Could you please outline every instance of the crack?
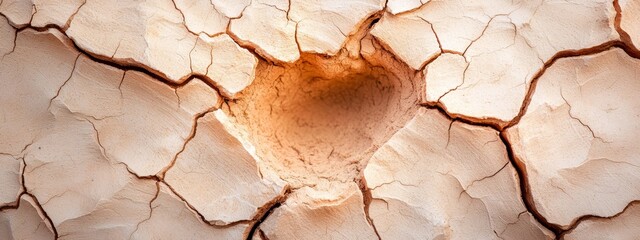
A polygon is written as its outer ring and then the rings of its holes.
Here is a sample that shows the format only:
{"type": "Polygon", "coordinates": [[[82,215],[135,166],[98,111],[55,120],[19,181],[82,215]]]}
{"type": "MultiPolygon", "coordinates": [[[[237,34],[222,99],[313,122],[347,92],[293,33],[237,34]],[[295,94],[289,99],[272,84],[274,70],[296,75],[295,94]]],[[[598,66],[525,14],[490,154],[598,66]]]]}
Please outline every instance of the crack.
{"type": "Polygon", "coordinates": [[[428,102],[419,104],[419,105],[428,109],[433,109],[438,111],[452,121],[456,121],[471,125],[489,127],[499,132],[505,128],[506,122],[499,119],[487,117],[483,118],[480,118],[463,115],[462,114],[450,113],[442,103],[438,102],[428,102]]]}
{"type": "MultiPolygon", "coordinates": [[[[506,146],[509,160],[502,168],[491,176],[495,175],[511,163],[516,170],[520,185],[522,199],[527,209],[534,217],[541,224],[558,235],[564,234],[558,225],[547,222],[545,218],[537,212],[529,187],[525,164],[518,159],[513,152],[511,145],[504,130],[517,124],[524,114],[530,102],[538,80],[551,65],[558,59],[572,57],[596,54],[615,47],[623,49],[629,56],[640,59],[640,51],[631,44],[629,35],[620,26],[621,12],[618,0],[613,0],[616,11],[615,24],[617,30],[621,36],[621,40],[610,41],[586,49],[558,51],[554,56],[544,63],[542,68],[534,75],[517,116],[509,122],[490,118],[476,118],[447,112],[445,105],[439,102],[423,105],[430,109],[436,109],[452,121],[458,121],[472,125],[489,127],[499,132],[500,139],[506,146]]],[[[64,34],[72,43],[75,48],[79,53],[70,76],[59,89],[55,97],[50,100],[49,106],[72,76],[75,70],[75,64],[80,56],[84,54],[91,60],[126,71],[131,70],[142,72],[173,88],[174,90],[184,85],[196,77],[211,79],[192,73],[182,83],[175,83],[159,72],[139,63],[128,64],[119,62],[114,59],[85,51],[78,47],[74,41],[66,35],[66,30],[75,16],[87,1],[84,1],[63,27],[55,26],[47,26],[40,28],[30,26],[17,30],[15,34],[13,50],[9,54],[15,50],[18,33],[25,29],[32,29],[39,32],[56,29],[64,34]]],[[[247,234],[247,239],[251,239],[257,232],[261,237],[265,235],[258,227],[265,219],[287,199],[290,190],[286,189],[284,194],[261,207],[252,221],[240,221],[240,223],[254,222],[247,234]]],[[[156,187],[161,182],[167,185],[169,189],[199,215],[202,220],[212,226],[218,226],[209,222],[169,185],[164,180],[164,175],[174,165],[178,155],[184,151],[189,141],[195,136],[198,120],[212,110],[208,110],[196,116],[190,135],[185,141],[180,151],[175,155],[170,164],[159,173],[149,178],[156,180],[156,187]]],[[[278,65],[259,54],[260,50],[255,44],[241,40],[230,31],[231,20],[227,26],[226,32],[236,44],[250,52],[260,60],[278,65]]],[[[368,210],[371,200],[371,189],[367,187],[364,176],[360,180],[356,180],[363,194],[366,218],[380,239],[380,237],[369,215],[368,210]]],[[[22,174],[23,184],[23,191],[20,195],[26,194],[32,197],[51,225],[57,238],[58,234],[51,220],[32,194],[28,193],[24,181],[24,171],[27,163],[22,159],[25,163],[22,174]]],[[[365,30],[364,38],[380,17],[375,13],[370,24],[365,30]]],[[[587,215],[579,218],[570,229],[575,228],[582,220],[590,218],[612,218],[587,215]]],[[[472,41],[462,54],[463,56],[471,45],[484,34],[492,19],[487,24],[478,38],[472,41]]],[[[96,133],[100,147],[106,157],[106,153],[100,142],[97,130],[91,121],[87,119],[92,125],[96,133]]],[[[212,81],[203,81],[213,89],[220,93],[212,81]]],[[[297,21],[296,23],[295,40],[301,53],[297,37],[297,21]]],[[[150,179],[138,176],[127,167],[129,172],[139,178],[150,179]]],[[[436,34],[436,36],[442,53],[444,51],[436,34]]],[[[222,96],[224,102],[234,101],[222,96]]],[[[289,8],[286,12],[288,19],[291,2],[289,0],[289,8]]],[[[158,192],[149,204],[151,209],[151,203],[157,198],[158,192]]],[[[172,0],[177,9],[182,14],[184,23],[184,15],[172,0]]],[[[236,19],[242,17],[243,11],[239,17],[230,19],[236,19]]],[[[628,205],[625,210],[637,200],[628,205]]],[[[620,215],[623,211],[611,217],[620,215]]],[[[428,4],[423,4],[420,9],[428,4]]],[[[475,181],[480,181],[490,176],[475,181]]],[[[386,10],[386,4],[382,11],[386,10]]],[[[392,54],[393,59],[397,57],[392,54]]],[[[30,143],[23,150],[29,147],[30,143]]],[[[3,207],[0,211],[7,208],[3,207]]]]}
{"type": "Polygon", "coordinates": [[[27,25],[28,26],[32,25],[33,17],[34,19],[35,14],[37,14],[38,10],[34,2],[33,4],[32,2],[31,6],[32,10],[32,13],[28,22],[27,25]]]}
{"type": "Polygon", "coordinates": [[[299,43],[298,32],[298,30],[299,22],[294,22],[296,23],[295,26],[294,36],[294,40],[297,46],[297,48],[300,54],[302,54],[303,50],[302,52],[300,41],[299,43]]]}
{"type": "MultiPolygon", "coordinates": [[[[477,38],[471,40],[471,41],[468,46],[464,49],[461,55],[464,57],[469,48],[484,35],[486,31],[489,27],[491,23],[497,16],[494,16],[490,18],[490,19],[484,27],[480,34],[477,38]]],[[[466,60],[466,57],[465,58],[466,60]]]]}
{"type": "MultiPolygon", "coordinates": [[[[260,61],[264,61],[272,65],[281,66],[286,63],[271,56],[256,44],[248,40],[244,40],[239,37],[230,29],[234,19],[235,20],[242,18],[244,14],[245,10],[253,4],[253,0],[251,0],[249,4],[245,6],[238,17],[228,17],[229,21],[228,22],[224,33],[228,35],[238,46],[250,52],[255,57],[260,61]]],[[[287,17],[289,11],[287,9],[287,17]]],[[[297,31],[297,24],[296,26],[296,33],[297,31]]],[[[232,98],[228,98],[229,100],[232,98]]],[[[299,50],[299,43],[298,48],[299,50]]]]}
{"type": "MultiPolygon", "coordinates": [[[[174,1],[176,0],[171,0],[174,7],[180,14],[182,19],[181,25],[183,25],[188,32],[197,37],[201,34],[207,35],[208,37],[213,38],[218,36],[224,34],[224,32],[214,33],[216,34],[210,34],[203,30],[199,32],[194,31],[187,25],[186,20],[186,16],[183,11],[183,10],[178,7],[176,2],[174,1]]],[[[227,21],[229,21],[229,17],[221,13],[211,1],[208,1],[212,7],[214,11],[228,19],[227,21]]]]}
{"type": "Polygon", "coordinates": [[[0,12],[0,16],[4,17],[6,21],[9,25],[10,26],[14,29],[14,34],[13,43],[11,51],[8,52],[2,55],[2,59],[1,57],[0,60],[1,62],[3,60],[5,56],[9,55],[15,51],[17,45],[17,41],[18,33],[20,31],[16,31],[19,29],[14,28],[11,24],[11,23],[8,18],[1,13],[0,12]]]}
{"type": "Polygon", "coordinates": [[[121,99],[125,98],[124,97],[121,87],[124,81],[126,74],[128,70],[124,70],[122,74],[121,80],[120,81],[118,85],[118,89],[120,94],[121,99]]]}
{"type": "Polygon", "coordinates": [[[400,186],[409,187],[413,187],[418,188],[418,186],[410,184],[404,183],[402,181],[398,180],[393,180],[389,182],[382,183],[372,188],[368,187],[367,188],[367,189],[372,190],[374,190],[380,187],[393,184],[396,183],[402,185],[400,186]]]}
{"type": "Polygon", "coordinates": [[[164,180],[166,174],[175,164],[180,154],[186,149],[187,145],[195,136],[197,131],[198,125],[198,121],[203,117],[208,114],[213,112],[214,111],[216,107],[215,106],[211,108],[206,110],[205,111],[198,114],[193,118],[192,128],[189,134],[185,140],[180,150],[175,154],[170,163],[166,166],[159,172],[155,175],[158,179],[164,180]]]}
{"type": "Polygon", "coordinates": [[[212,7],[214,11],[223,16],[227,19],[227,23],[228,22],[230,18],[225,14],[221,12],[215,4],[211,1],[207,1],[212,7]]]}
{"type": "Polygon", "coordinates": [[[213,223],[206,219],[202,213],[201,213],[192,205],[181,195],[170,185],[165,181],[161,179],[157,179],[157,181],[162,183],[169,188],[169,190],[181,200],[187,207],[188,208],[195,213],[196,213],[202,222],[210,226],[215,228],[222,229],[240,224],[246,224],[250,222],[249,220],[241,220],[221,225],[213,223]]]}
{"type": "Polygon", "coordinates": [[[160,193],[160,182],[158,181],[155,182],[156,188],[156,192],[154,196],[149,203],[149,211],[150,209],[149,215],[147,218],[137,224],[134,231],[130,234],[128,239],[131,239],[134,234],[139,230],[139,226],[143,223],[151,219],[151,218],[153,214],[153,210],[155,209],[152,205],[155,200],[157,200],[158,197],[160,193]]]}
{"type": "Polygon", "coordinates": [[[354,179],[354,180],[358,185],[363,197],[364,210],[365,216],[369,225],[373,228],[374,232],[379,240],[383,240],[382,239],[374,223],[374,222],[369,213],[370,205],[374,198],[372,197],[371,188],[368,187],[366,180],[364,176],[361,171],[360,179],[354,179]]]}
{"type": "Polygon", "coordinates": [[[229,17],[230,21],[233,20],[242,18],[246,9],[253,4],[253,0],[250,0],[249,4],[248,4],[245,6],[243,8],[240,13],[237,17],[229,17]]]}
{"type": "Polygon", "coordinates": [[[429,109],[436,109],[447,116],[448,118],[472,125],[487,126],[492,128],[500,132],[519,123],[519,122],[525,113],[529,105],[536,88],[538,81],[548,68],[552,66],[557,60],[565,58],[594,55],[614,48],[618,48],[626,52],[632,58],[640,59],[640,54],[636,55],[624,42],[617,40],[612,40],[592,47],[574,50],[566,50],[557,52],[554,56],[544,63],[542,67],[534,74],[518,114],[511,121],[506,121],[491,117],[485,117],[481,118],[448,112],[446,106],[440,102],[427,102],[419,104],[429,109]]]}
{"type": "MultiPolygon", "coordinates": [[[[19,193],[15,201],[2,206],[0,206],[0,212],[1,212],[8,209],[17,209],[19,206],[20,199],[25,192],[26,192],[26,188],[24,178],[25,180],[25,175],[26,163],[23,157],[18,159],[22,162],[22,164],[20,180],[21,188],[19,193]]],[[[9,154],[9,156],[14,156],[9,154]]]]}
{"type": "Polygon", "coordinates": [[[26,150],[34,143],[34,140],[31,141],[31,142],[25,145],[19,154],[16,155],[23,155],[26,150]]]}
{"type": "Polygon", "coordinates": [[[258,229],[259,236],[261,240],[269,240],[269,239],[264,232],[265,231],[263,231],[260,229],[258,229]]]}
{"type": "Polygon", "coordinates": [[[102,156],[111,163],[120,164],[124,166],[127,172],[128,172],[132,175],[138,179],[143,180],[150,180],[159,181],[160,179],[155,176],[141,176],[134,172],[126,163],[117,161],[114,161],[109,158],[107,154],[106,149],[102,144],[100,138],[99,132],[96,127],[93,121],[92,121],[88,118],[83,119],[91,124],[96,136],[96,141],[101,151],[102,156]]]}
{"type": "MultiPolygon", "coordinates": [[[[207,66],[205,70],[205,74],[203,75],[208,76],[209,74],[209,70],[213,64],[214,60],[213,62],[214,58],[213,60],[214,55],[213,50],[215,49],[211,48],[209,52],[209,56],[210,56],[209,60],[209,64],[207,66]]],[[[222,98],[225,99],[227,98],[222,98]]],[[[218,92],[217,90],[216,92],[218,92]]]]}
{"type": "Polygon", "coordinates": [[[175,1],[176,0],[171,0],[172,3],[176,11],[177,11],[180,13],[182,20],[181,24],[183,25],[188,32],[196,36],[200,35],[199,34],[190,29],[186,23],[186,18],[184,12],[180,9],[178,7],[175,1]]]}
{"type": "Polygon", "coordinates": [[[423,106],[428,109],[435,109],[451,121],[459,121],[466,124],[477,126],[488,127],[493,129],[500,133],[499,137],[506,149],[509,162],[514,168],[516,171],[516,175],[518,179],[522,200],[527,210],[534,218],[538,222],[557,236],[563,231],[559,225],[548,222],[544,216],[538,212],[532,196],[530,187],[527,176],[526,165],[516,157],[506,134],[506,129],[505,129],[499,125],[496,125],[490,122],[473,120],[465,117],[461,118],[455,115],[451,115],[440,105],[435,105],[433,106],[423,106]]]}
{"type": "Polygon", "coordinates": [[[435,32],[434,24],[431,23],[431,22],[419,15],[417,15],[417,17],[430,25],[430,28],[432,32],[433,32],[439,47],[441,53],[444,53],[445,51],[442,46],[440,39],[436,31],[435,32]]]}
{"type": "Polygon", "coordinates": [[[74,73],[79,59],[81,55],[82,54],[78,54],[75,59],[73,67],[69,76],[58,89],[54,97],[50,99],[47,110],[48,109],[50,109],[54,100],[58,97],[63,87],[70,81],[73,76],[74,73]]]}
{"type": "Polygon", "coordinates": [[[456,120],[452,120],[452,122],[451,120],[448,127],[447,136],[447,141],[445,147],[445,149],[447,149],[450,143],[451,134],[451,130],[452,126],[455,121],[456,120]]]}
{"type": "Polygon", "coordinates": [[[563,231],[558,235],[558,239],[564,239],[565,235],[571,232],[576,228],[577,228],[579,224],[586,220],[594,220],[598,219],[602,220],[607,219],[612,219],[617,217],[626,212],[632,206],[640,204],[640,200],[634,200],[630,202],[622,209],[622,210],[615,214],[610,216],[604,216],[592,215],[590,214],[581,216],[573,221],[573,223],[567,229],[563,231]]]}
{"type": "MultiPolygon", "coordinates": [[[[285,186],[282,191],[280,195],[270,201],[266,203],[261,207],[259,207],[254,218],[250,221],[254,223],[248,228],[248,232],[245,232],[245,240],[252,240],[255,234],[261,223],[265,221],[270,215],[272,213],[284,203],[288,198],[292,191],[288,186],[285,186]]],[[[259,231],[262,232],[262,230],[259,231]]]]}
{"type": "Polygon", "coordinates": [[[487,179],[491,178],[495,176],[503,170],[508,166],[510,162],[508,161],[506,161],[504,165],[502,167],[492,174],[484,177],[483,178],[472,181],[471,183],[464,188],[465,190],[470,188],[472,186],[477,182],[480,182],[487,179]]]}
{"type": "MultiPolygon", "coordinates": [[[[193,67],[192,54],[196,47],[197,47],[200,37],[196,37],[194,44],[194,45],[189,52],[188,57],[189,55],[189,63],[190,73],[193,74],[194,72],[193,67]]],[[[206,73],[208,73],[208,69],[206,69],[206,73]]],[[[211,60],[210,58],[211,62],[213,62],[212,58],[211,60]]],[[[119,48],[119,45],[118,46],[119,48]]],[[[117,49],[116,50],[117,52],[117,49]]]]}
{"type": "Polygon", "coordinates": [[[84,0],[83,2],[69,18],[65,23],[65,25],[61,27],[66,31],[69,28],[72,22],[75,18],[75,17],[82,7],[86,4],[88,0],[84,0]]]}
{"type": "MultiPolygon", "coordinates": [[[[624,43],[635,56],[635,58],[640,58],[640,51],[633,43],[630,36],[621,26],[622,16],[622,12],[619,0],[613,0],[613,5],[616,12],[616,15],[614,19],[614,27],[620,36],[620,40],[624,43]]],[[[632,54],[627,53],[631,56],[632,54]]]]}
{"type": "MultiPolygon", "coordinates": [[[[351,46],[355,46],[353,57],[358,57],[364,59],[360,54],[362,40],[366,37],[383,16],[385,12],[384,8],[363,18],[363,20],[359,22],[355,25],[350,33],[346,34],[332,22],[333,25],[347,38],[342,42],[341,47],[334,56],[340,55],[341,51],[346,51],[348,56],[351,56],[351,46]]],[[[330,54],[323,54],[316,53],[316,54],[325,56],[330,58],[330,54]]],[[[385,8],[386,6],[386,0],[385,2],[385,8]]]]}
{"type": "Polygon", "coordinates": [[[288,7],[286,11],[286,18],[289,20],[291,20],[290,15],[292,0],[287,0],[288,2],[288,7]]]}
{"type": "Polygon", "coordinates": [[[494,232],[498,238],[503,239],[505,239],[500,236],[503,234],[508,230],[509,226],[510,226],[514,225],[520,221],[520,217],[524,214],[529,212],[525,209],[524,211],[520,212],[517,216],[516,220],[512,222],[507,222],[504,228],[499,234],[494,230],[494,232]]]}
{"type": "Polygon", "coordinates": [[[466,78],[466,74],[468,69],[470,65],[470,62],[467,62],[466,57],[465,59],[463,55],[460,55],[464,58],[466,65],[462,75],[462,82],[454,88],[450,89],[439,97],[436,101],[436,102],[440,103],[442,98],[443,98],[450,93],[457,90],[462,86],[464,85],[466,78]]]}
{"type": "MultiPolygon", "coordinates": [[[[115,56],[117,53],[121,45],[121,41],[122,43],[121,39],[118,43],[117,47],[116,48],[110,58],[113,59],[115,58],[115,56]]],[[[190,61],[191,63],[191,58],[190,61]]],[[[192,70],[191,72],[193,72],[192,70]]]]}
{"type": "Polygon", "coordinates": [[[538,212],[534,201],[529,182],[527,175],[526,165],[514,154],[513,148],[507,137],[506,131],[500,131],[500,138],[506,148],[509,161],[516,171],[518,179],[521,196],[523,202],[527,210],[534,218],[538,222],[546,228],[551,231],[557,236],[561,234],[562,229],[559,225],[549,222],[543,215],[538,212]]]}
{"type": "MultiPolygon", "coordinates": [[[[266,3],[258,2],[258,4],[261,4],[275,9],[286,14],[287,15],[287,19],[290,20],[288,16],[289,12],[289,9],[284,9],[278,8],[278,6],[271,4],[266,3]]],[[[289,8],[290,6],[290,0],[289,2],[289,8]]]]}
{"type": "Polygon", "coordinates": [[[570,118],[579,122],[582,126],[587,128],[593,138],[601,141],[604,143],[612,143],[607,141],[606,141],[600,137],[596,136],[595,133],[590,126],[586,124],[580,119],[576,117],[571,114],[572,107],[564,96],[564,95],[561,88],[560,90],[560,94],[565,103],[569,108],[567,112],[570,118]]]}
{"type": "MultiPolygon", "coordinates": [[[[432,4],[436,4],[433,2],[438,2],[436,1],[424,0],[420,0],[421,5],[412,9],[405,11],[400,12],[392,15],[396,16],[413,15],[423,10],[429,5],[432,4]]],[[[389,0],[386,0],[385,3],[385,11],[387,8],[387,4],[389,0]]]]}
{"type": "Polygon", "coordinates": [[[23,192],[22,190],[18,196],[17,200],[11,203],[1,206],[0,207],[0,212],[3,212],[9,210],[13,210],[18,209],[20,204],[19,205],[20,199],[24,194],[24,190],[23,192]]]}
{"type": "MultiPolygon", "coordinates": [[[[25,173],[27,165],[26,161],[23,156],[23,158],[21,158],[23,166],[21,172],[21,180],[22,190],[17,199],[15,205],[9,205],[0,207],[0,211],[3,211],[7,209],[18,209],[20,204],[20,199],[24,195],[31,197],[39,214],[40,214],[46,219],[43,219],[51,229],[53,232],[55,239],[59,238],[58,232],[52,220],[48,214],[44,209],[42,205],[36,197],[36,196],[29,192],[25,180],[25,173]]],[[[26,150],[31,144],[24,148],[26,150]]]]}
{"type": "Polygon", "coordinates": [[[560,51],[555,54],[549,60],[545,62],[540,70],[534,74],[518,114],[510,121],[501,127],[501,130],[514,126],[518,123],[526,112],[535,91],[539,79],[543,76],[547,69],[553,65],[557,60],[565,58],[594,55],[600,53],[616,48],[623,50],[628,55],[633,58],[640,59],[640,55],[623,42],[618,40],[612,40],[592,47],[574,50],[566,50],[560,51]]]}
{"type": "Polygon", "coordinates": [[[27,191],[25,179],[25,174],[27,163],[26,165],[26,161],[23,156],[22,159],[21,157],[23,168],[22,166],[21,173],[21,187],[22,192],[26,192],[27,191]]]}
{"type": "MultiPolygon", "coordinates": [[[[424,71],[425,68],[434,61],[442,55],[443,53],[448,52],[453,52],[451,51],[445,51],[443,48],[438,35],[434,28],[434,26],[432,23],[421,16],[416,16],[421,20],[425,22],[430,25],[430,28],[434,35],[438,44],[439,50],[439,52],[424,61],[416,70],[417,71],[424,71]]],[[[386,44],[382,44],[380,41],[380,44],[384,47],[388,48],[388,50],[391,50],[392,48],[386,44]]]]}
{"type": "Polygon", "coordinates": [[[35,196],[27,191],[26,191],[23,193],[31,197],[35,204],[38,209],[42,214],[45,218],[44,220],[46,220],[51,227],[52,232],[53,231],[55,239],[58,239],[59,235],[58,236],[58,232],[52,220],[48,214],[35,196]]]}
{"type": "MultiPolygon", "coordinates": [[[[0,207],[0,212],[3,212],[9,210],[15,210],[19,209],[20,205],[21,198],[25,195],[29,196],[30,197],[35,201],[35,198],[31,195],[27,193],[24,191],[22,191],[18,196],[17,201],[13,204],[0,207]]],[[[40,212],[43,212],[41,208],[37,206],[34,206],[39,215],[40,212]]],[[[56,239],[58,238],[54,231],[54,236],[56,236],[54,239],[56,239]]],[[[52,224],[47,221],[47,223],[44,223],[47,225],[52,224]]],[[[46,221],[48,219],[41,219],[46,221]]],[[[53,229],[51,229],[52,230],[53,232],[53,229]]]]}
{"type": "Polygon", "coordinates": [[[220,91],[221,87],[217,85],[213,79],[205,75],[192,73],[184,77],[178,82],[173,81],[164,74],[145,65],[140,63],[119,62],[118,60],[109,58],[109,57],[89,52],[79,47],[73,39],[69,38],[64,29],[56,25],[48,25],[44,27],[39,27],[29,26],[16,30],[16,35],[25,30],[32,30],[38,32],[45,32],[54,29],[58,31],[64,35],[66,40],[71,44],[71,48],[95,62],[109,66],[120,70],[127,71],[131,70],[143,73],[173,89],[184,86],[194,79],[198,78],[202,79],[205,84],[213,90],[220,94],[223,99],[228,99],[229,97],[224,94],[224,91],[220,91]]]}
{"type": "Polygon", "coordinates": [[[239,37],[231,30],[231,26],[233,22],[232,18],[227,26],[225,33],[240,47],[247,50],[255,56],[259,61],[263,61],[268,63],[271,65],[280,66],[284,66],[285,62],[273,57],[261,48],[256,44],[248,40],[244,40],[239,37]]]}

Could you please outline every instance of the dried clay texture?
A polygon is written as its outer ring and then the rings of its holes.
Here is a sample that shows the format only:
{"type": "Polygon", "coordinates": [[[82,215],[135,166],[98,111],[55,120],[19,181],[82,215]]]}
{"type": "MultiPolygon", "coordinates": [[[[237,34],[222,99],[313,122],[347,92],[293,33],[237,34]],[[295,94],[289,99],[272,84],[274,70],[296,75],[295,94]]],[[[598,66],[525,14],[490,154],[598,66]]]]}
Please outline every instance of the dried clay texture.
{"type": "Polygon", "coordinates": [[[640,1],[473,0],[469,1],[425,0],[240,0],[232,1],[210,0],[0,0],[0,239],[257,239],[636,239],[640,233],[640,148],[640,1]]]}

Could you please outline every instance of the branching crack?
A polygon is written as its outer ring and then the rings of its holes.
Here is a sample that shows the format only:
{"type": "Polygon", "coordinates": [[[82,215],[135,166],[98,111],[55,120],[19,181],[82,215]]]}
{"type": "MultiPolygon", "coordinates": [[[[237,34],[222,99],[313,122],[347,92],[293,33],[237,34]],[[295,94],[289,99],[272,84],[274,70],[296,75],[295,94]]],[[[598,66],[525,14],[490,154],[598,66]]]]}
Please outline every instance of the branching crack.
{"type": "Polygon", "coordinates": [[[558,59],[592,55],[607,51],[613,48],[619,48],[626,52],[630,57],[640,59],[640,55],[636,53],[624,42],[617,40],[609,41],[592,47],[575,50],[566,50],[557,52],[555,55],[545,62],[543,66],[533,77],[518,114],[504,126],[500,129],[505,129],[517,125],[525,113],[530,103],[539,80],[549,67],[551,67],[558,59]]]}
{"type": "Polygon", "coordinates": [[[154,79],[174,89],[180,87],[184,86],[194,79],[197,78],[203,79],[205,84],[212,89],[220,94],[224,100],[228,98],[224,94],[224,92],[219,90],[219,86],[216,86],[211,78],[205,75],[192,73],[184,77],[184,79],[178,83],[170,79],[163,74],[145,65],[138,63],[120,62],[107,56],[104,56],[86,51],[78,46],[75,41],[67,36],[65,30],[64,30],[58,26],[53,25],[49,25],[43,28],[30,26],[17,30],[16,35],[28,29],[40,32],[48,31],[54,29],[65,35],[73,47],[73,49],[95,62],[125,71],[131,70],[144,73],[150,76],[154,79]]]}
{"type": "Polygon", "coordinates": [[[38,210],[44,217],[53,232],[55,239],[58,239],[59,236],[56,227],[48,214],[44,209],[42,205],[36,197],[36,196],[28,191],[25,180],[25,172],[27,165],[26,160],[22,157],[23,167],[21,177],[23,191],[20,195],[17,202],[16,208],[20,207],[19,206],[20,201],[19,200],[23,194],[28,196],[31,197],[36,206],[35,206],[38,210]]]}
{"type": "Polygon", "coordinates": [[[373,201],[372,192],[371,194],[372,189],[368,187],[365,177],[361,174],[359,181],[358,179],[354,180],[358,185],[362,193],[363,199],[365,217],[366,217],[368,223],[373,229],[378,239],[378,240],[382,240],[382,239],[374,223],[374,222],[369,213],[370,206],[372,201],[373,201]]]}
{"type": "MultiPolygon", "coordinates": [[[[474,181],[466,187],[471,187],[474,183],[494,176],[511,164],[517,172],[522,199],[527,210],[537,221],[560,237],[572,230],[584,220],[594,218],[613,218],[623,213],[626,209],[640,201],[636,200],[631,202],[620,212],[610,217],[603,217],[591,215],[582,216],[575,221],[568,230],[564,231],[559,225],[548,222],[544,216],[537,211],[532,195],[527,176],[526,165],[514,154],[512,145],[507,137],[506,129],[517,125],[526,112],[536,88],[538,80],[557,59],[597,54],[615,48],[620,48],[633,58],[640,59],[640,52],[632,43],[629,35],[620,25],[622,13],[619,0],[614,0],[613,3],[616,13],[614,25],[620,36],[620,40],[609,41],[589,48],[559,51],[547,61],[543,65],[534,75],[531,81],[518,114],[510,121],[506,122],[498,119],[488,118],[477,118],[448,112],[440,100],[449,93],[456,90],[464,84],[465,76],[469,65],[464,69],[462,83],[439,97],[436,103],[425,104],[427,108],[437,110],[451,120],[451,124],[456,121],[471,125],[489,127],[499,132],[499,136],[506,148],[509,160],[497,171],[489,176],[474,181]]],[[[193,79],[198,77],[210,80],[207,76],[213,61],[208,65],[204,76],[193,73],[191,54],[198,43],[198,39],[189,53],[189,57],[191,72],[182,82],[176,83],[161,73],[149,67],[139,63],[118,62],[114,57],[120,45],[120,43],[111,57],[104,56],[86,51],[78,46],[73,39],[69,38],[75,49],[80,53],[76,57],[73,68],[69,76],[49,102],[49,109],[54,99],[58,97],[62,89],[73,76],[79,57],[83,55],[96,62],[111,66],[125,71],[132,70],[142,72],[175,89],[183,86],[193,79]]],[[[141,179],[150,179],[156,181],[156,193],[154,197],[149,203],[150,213],[148,218],[137,224],[136,232],[140,224],[151,218],[153,209],[152,204],[158,197],[160,190],[160,182],[164,183],[177,196],[206,223],[212,226],[221,227],[210,222],[170,186],[164,180],[167,171],[174,166],[180,154],[186,149],[187,145],[195,136],[199,119],[212,112],[213,108],[199,114],[194,117],[191,131],[185,140],[181,148],[174,156],[169,164],[154,176],[139,176],[124,163],[119,163],[126,166],[127,171],[141,179]]],[[[263,239],[267,239],[265,233],[259,229],[260,224],[268,218],[271,213],[285,202],[291,190],[287,187],[282,194],[259,209],[253,219],[248,221],[239,221],[224,226],[242,223],[252,224],[245,235],[251,240],[256,233],[263,239]]],[[[262,57],[258,46],[248,41],[243,41],[230,31],[231,20],[241,18],[249,3],[237,18],[230,18],[225,32],[241,47],[246,49],[259,59],[277,66],[275,60],[262,57]]],[[[16,47],[18,34],[25,29],[32,29],[40,32],[55,29],[66,35],[66,31],[72,22],[75,16],[86,3],[85,0],[66,22],[64,26],[48,26],[41,28],[30,26],[18,29],[15,33],[14,44],[11,52],[4,54],[2,58],[14,52],[16,47]]],[[[380,236],[369,214],[369,207],[372,200],[371,189],[367,185],[365,180],[363,176],[357,182],[363,195],[364,209],[367,220],[379,238],[380,236]]],[[[23,189],[19,196],[27,195],[31,197],[50,225],[57,239],[58,233],[52,221],[34,195],[28,192],[24,181],[26,165],[26,161],[22,157],[23,165],[21,176],[23,189]]],[[[465,56],[468,49],[479,39],[484,35],[490,24],[494,20],[495,15],[488,22],[478,37],[470,42],[460,55],[465,56]]],[[[440,50],[439,54],[425,63],[424,67],[445,52],[433,24],[429,23],[438,43],[440,50]]],[[[569,108],[569,116],[588,128],[594,138],[602,139],[596,136],[592,129],[578,118],[574,117],[571,113],[571,106],[566,99],[562,96],[569,108]]],[[[104,156],[107,157],[106,149],[101,144],[97,129],[93,122],[87,118],[95,131],[97,142],[104,156]]],[[[368,28],[364,32],[369,32],[382,13],[375,13],[368,28]]],[[[183,23],[189,32],[198,36],[186,26],[184,13],[177,7],[176,2],[172,1],[175,8],[182,15],[183,23]]],[[[298,37],[298,21],[296,27],[294,38],[299,52],[302,53],[298,37]]],[[[0,210],[19,208],[19,198],[16,205],[0,207],[0,210]]],[[[288,8],[285,12],[288,20],[292,21],[289,16],[292,1],[288,1],[288,8]]],[[[213,81],[205,81],[211,88],[219,92],[213,81]]],[[[223,95],[224,102],[233,101],[223,95]]],[[[393,181],[406,186],[412,186],[398,181],[393,181]]],[[[388,7],[386,1],[382,12],[388,7]]],[[[32,144],[28,144],[22,151],[23,152],[32,144]]],[[[449,144],[450,136],[446,139],[449,144]]],[[[124,79],[123,75],[120,85],[124,79]]],[[[385,183],[379,186],[392,183],[385,183]]]]}

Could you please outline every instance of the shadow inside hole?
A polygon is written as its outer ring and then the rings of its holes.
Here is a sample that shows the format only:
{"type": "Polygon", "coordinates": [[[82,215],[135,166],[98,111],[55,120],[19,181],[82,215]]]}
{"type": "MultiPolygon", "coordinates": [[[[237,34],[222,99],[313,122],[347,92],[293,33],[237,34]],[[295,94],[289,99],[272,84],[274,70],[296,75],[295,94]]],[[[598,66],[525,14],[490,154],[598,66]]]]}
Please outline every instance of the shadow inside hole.
{"type": "Polygon", "coordinates": [[[386,127],[391,112],[388,108],[393,106],[393,100],[399,98],[399,93],[395,91],[396,86],[388,81],[388,76],[375,76],[363,74],[351,74],[338,79],[327,79],[319,77],[308,78],[295,85],[300,91],[294,90],[282,100],[281,108],[275,109],[270,122],[277,125],[275,133],[279,139],[287,139],[286,144],[282,147],[289,148],[296,152],[298,160],[311,164],[336,161],[357,161],[360,156],[373,146],[378,130],[386,127]]]}
{"type": "Polygon", "coordinates": [[[243,97],[228,107],[238,123],[244,126],[261,159],[281,176],[285,180],[299,181],[307,185],[312,184],[319,178],[331,180],[348,181],[354,177],[374,151],[413,116],[418,107],[418,91],[416,81],[420,80],[413,75],[391,72],[385,68],[368,64],[362,60],[356,64],[346,66],[331,59],[321,58],[300,62],[282,67],[276,67],[263,63],[259,64],[257,77],[253,84],[243,92],[243,97]]]}

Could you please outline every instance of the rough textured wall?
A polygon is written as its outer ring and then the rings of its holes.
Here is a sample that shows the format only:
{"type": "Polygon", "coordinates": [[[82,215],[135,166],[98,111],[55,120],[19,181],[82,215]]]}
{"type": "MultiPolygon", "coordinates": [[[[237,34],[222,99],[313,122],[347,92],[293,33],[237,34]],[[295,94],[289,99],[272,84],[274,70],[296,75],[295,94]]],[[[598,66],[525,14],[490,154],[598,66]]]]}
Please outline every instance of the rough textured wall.
{"type": "Polygon", "coordinates": [[[640,0],[516,0],[482,0],[460,1],[434,0],[233,0],[0,0],[0,239],[422,239],[637,239],[640,232],[640,75],[640,0]]]}

